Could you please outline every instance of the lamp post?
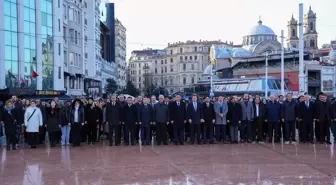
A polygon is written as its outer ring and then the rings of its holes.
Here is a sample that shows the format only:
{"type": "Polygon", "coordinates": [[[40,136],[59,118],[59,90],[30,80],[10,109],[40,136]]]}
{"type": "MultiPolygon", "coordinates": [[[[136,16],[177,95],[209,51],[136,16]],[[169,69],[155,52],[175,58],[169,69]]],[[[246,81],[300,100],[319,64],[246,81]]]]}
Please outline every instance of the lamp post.
{"type": "Polygon", "coordinates": [[[210,96],[211,98],[214,97],[213,84],[213,77],[215,70],[214,68],[213,70],[213,64],[211,64],[211,68],[210,81],[210,96]]]}
{"type": "Polygon", "coordinates": [[[285,84],[284,86],[284,30],[281,30],[281,95],[284,95],[284,90],[285,92],[284,88],[285,84]]]}
{"type": "Polygon", "coordinates": [[[266,58],[265,61],[265,98],[268,99],[268,51],[266,51],[265,58],[266,58]]]}

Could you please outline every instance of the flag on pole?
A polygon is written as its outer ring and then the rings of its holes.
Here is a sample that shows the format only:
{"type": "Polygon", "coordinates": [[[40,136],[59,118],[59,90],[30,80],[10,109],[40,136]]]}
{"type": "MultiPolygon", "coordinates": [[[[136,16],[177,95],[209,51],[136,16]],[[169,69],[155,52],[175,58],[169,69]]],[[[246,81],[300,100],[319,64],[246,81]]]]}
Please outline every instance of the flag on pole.
{"type": "Polygon", "coordinates": [[[34,70],[32,73],[32,77],[35,78],[37,78],[39,76],[34,70]]]}

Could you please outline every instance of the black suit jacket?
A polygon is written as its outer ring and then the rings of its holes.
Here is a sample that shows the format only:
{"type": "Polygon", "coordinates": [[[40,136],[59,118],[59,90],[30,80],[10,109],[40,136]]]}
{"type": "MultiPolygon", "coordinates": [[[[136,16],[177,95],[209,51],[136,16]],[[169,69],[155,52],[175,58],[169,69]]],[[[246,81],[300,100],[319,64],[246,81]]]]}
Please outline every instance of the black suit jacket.
{"type": "Polygon", "coordinates": [[[321,101],[319,101],[316,105],[317,115],[316,113],[316,118],[321,122],[325,121],[325,119],[330,120],[331,118],[331,114],[329,113],[333,112],[331,110],[331,106],[329,102],[324,103],[321,101]]]}
{"type": "Polygon", "coordinates": [[[254,118],[256,119],[258,118],[260,120],[265,120],[266,118],[266,111],[267,113],[266,109],[266,105],[264,103],[260,102],[259,103],[259,116],[257,116],[256,109],[256,103],[253,103],[254,113],[254,118]]]}
{"type": "Polygon", "coordinates": [[[203,103],[202,106],[202,120],[203,118],[206,124],[210,124],[214,122],[211,122],[216,119],[216,114],[214,110],[214,105],[213,103],[209,103],[209,108],[206,103],[203,103]]]}
{"type": "Polygon", "coordinates": [[[192,124],[200,124],[202,108],[201,104],[198,101],[197,104],[197,108],[195,112],[194,106],[192,101],[188,106],[187,109],[187,116],[188,114],[187,118],[192,120],[192,124]]]}
{"type": "Polygon", "coordinates": [[[105,118],[106,122],[108,122],[109,125],[118,125],[123,121],[122,117],[122,113],[121,108],[119,103],[117,102],[113,107],[112,103],[108,103],[106,106],[105,118]]]}
{"type": "Polygon", "coordinates": [[[307,109],[306,102],[304,101],[299,104],[299,119],[303,119],[301,120],[305,123],[309,123],[312,124],[315,116],[314,110],[317,110],[314,107],[313,101],[312,103],[310,100],[309,105],[309,106],[307,109]]]}
{"type": "Polygon", "coordinates": [[[153,109],[151,105],[149,104],[147,104],[147,108],[144,104],[140,105],[140,109],[138,111],[138,121],[141,122],[141,126],[142,126],[146,127],[150,125],[150,122],[154,121],[153,120],[153,109]]]}
{"type": "Polygon", "coordinates": [[[173,123],[176,124],[184,124],[184,120],[185,122],[187,119],[186,104],[181,101],[180,104],[180,106],[177,105],[177,102],[175,102],[171,103],[169,107],[170,113],[170,120],[175,122],[173,123]]]}
{"type": "Polygon", "coordinates": [[[137,123],[138,117],[138,109],[137,105],[133,104],[129,107],[128,105],[125,105],[124,110],[123,121],[124,119],[125,124],[135,124],[136,121],[137,123]]]}

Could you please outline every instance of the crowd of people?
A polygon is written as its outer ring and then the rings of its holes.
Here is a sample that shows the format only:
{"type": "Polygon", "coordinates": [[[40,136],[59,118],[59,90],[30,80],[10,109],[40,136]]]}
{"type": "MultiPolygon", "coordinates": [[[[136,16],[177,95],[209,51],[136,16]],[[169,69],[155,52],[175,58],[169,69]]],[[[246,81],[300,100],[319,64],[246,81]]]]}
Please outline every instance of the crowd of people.
{"type": "Polygon", "coordinates": [[[15,95],[0,108],[0,136],[5,135],[7,150],[16,150],[27,141],[29,148],[35,148],[39,145],[46,143],[51,147],[55,147],[59,143],[63,146],[69,146],[78,147],[84,142],[92,145],[101,140],[108,140],[109,146],[130,145],[151,145],[153,140],[156,145],[178,144],[183,145],[187,142],[191,144],[223,143],[227,144],[248,143],[262,143],[266,142],[275,143],[285,142],[285,144],[296,143],[296,130],[298,130],[300,143],[315,142],[331,144],[330,135],[330,129],[335,137],[336,133],[336,103],[329,100],[325,94],[321,93],[314,102],[309,95],[300,96],[295,101],[290,92],[285,96],[271,96],[267,99],[262,99],[258,96],[245,95],[241,97],[236,96],[228,97],[219,96],[215,98],[205,97],[201,99],[195,94],[189,100],[185,100],[178,94],[171,98],[160,95],[157,101],[156,96],[136,98],[112,95],[107,101],[89,99],[75,99],[71,101],[61,101],[56,97],[50,101],[18,99],[15,95]]]}

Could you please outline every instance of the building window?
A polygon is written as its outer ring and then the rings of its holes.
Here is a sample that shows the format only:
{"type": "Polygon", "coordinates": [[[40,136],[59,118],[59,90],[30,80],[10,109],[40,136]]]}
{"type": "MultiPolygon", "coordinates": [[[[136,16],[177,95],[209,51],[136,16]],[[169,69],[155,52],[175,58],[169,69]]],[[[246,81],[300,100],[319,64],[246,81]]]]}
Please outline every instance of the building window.
{"type": "Polygon", "coordinates": [[[192,60],[192,56],[189,56],[189,60],[192,60]]]}
{"type": "Polygon", "coordinates": [[[165,64],[167,64],[167,59],[165,59],[165,64]]]}
{"type": "Polygon", "coordinates": [[[180,56],[180,61],[183,61],[183,56],[180,56]]]}
{"type": "Polygon", "coordinates": [[[315,42],[316,41],[312,40],[310,42],[310,48],[315,48],[315,42]]]}
{"type": "Polygon", "coordinates": [[[73,20],[74,16],[74,10],[73,9],[69,7],[69,20],[73,20]]]}
{"type": "Polygon", "coordinates": [[[58,54],[60,57],[61,53],[61,43],[58,43],[58,54]]]}
{"type": "Polygon", "coordinates": [[[312,21],[310,24],[310,30],[313,31],[314,29],[314,23],[312,21]]]}
{"type": "Polygon", "coordinates": [[[74,39],[75,41],[74,36],[74,31],[75,33],[74,29],[69,29],[69,31],[70,43],[74,43],[74,39]]]}
{"type": "Polygon", "coordinates": [[[173,58],[170,58],[170,63],[173,63],[173,58]]]}
{"type": "Polygon", "coordinates": [[[191,67],[193,71],[194,69],[195,71],[195,67],[193,63],[191,67]]]}
{"type": "Polygon", "coordinates": [[[191,79],[191,82],[193,85],[195,80],[193,76],[191,79]]]}
{"type": "Polygon", "coordinates": [[[197,52],[197,47],[194,47],[194,51],[197,52]]]}
{"type": "Polygon", "coordinates": [[[173,50],[170,50],[170,54],[172,55],[173,54],[173,50]]]}
{"type": "Polygon", "coordinates": [[[296,34],[295,29],[292,29],[292,37],[296,37],[296,34]]]}
{"type": "Polygon", "coordinates": [[[170,66],[170,72],[173,72],[173,66],[170,66]]]}
{"type": "Polygon", "coordinates": [[[61,30],[61,26],[60,19],[58,19],[58,29],[59,33],[61,30]]]}
{"type": "Polygon", "coordinates": [[[183,84],[186,84],[186,77],[183,77],[183,84]]]}
{"type": "Polygon", "coordinates": [[[183,66],[183,70],[186,70],[186,64],[184,62],[183,66]]]}
{"type": "Polygon", "coordinates": [[[61,71],[62,71],[60,66],[59,68],[58,66],[58,79],[61,79],[61,71]]]}
{"type": "Polygon", "coordinates": [[[180,53],[183,53],[183,48],[180,48],[180,53]]]}
{"type": "Polygon", "coordinates": [[[139,77],[139,82],[141,82],[141,77],[139,77]]]}
{"type": "Polygon", "coordinates": [[[161,60],[161,65],[163,65],[163,60],[161,60]]]}
{"type": "Polygon", "coordinates": [[[157,68],[155,68],[155,74],[157,74],[157,68]]]}
{"type": "Polygon", "coordinates": [[[69,64],[70,66],[74,66],[74,53],[69,53],[69,64]]]}
{"type": "Polygon", "coordinates": [[[194,56],[194,60],[197,60],[197,56],[194,56]]]}
{"type": "Polygon", "coordinates": [[[165,66],[165,73],[167,73],[167,66],[165,66]]]}
{"type": "Polygon", "coordinates": [[[173,78],[170,78],[170,85],[173,85],[173,78]]]}
{"type": "Polygon", "coordinates": [[[185,61],[189,60],[188,59],[188,56],[185,56],[185,61]]]}
{"type": "Polygon", "coordinates": [[[78,40],[77,35],[77,31],[75,31],[75,36],[74,34],[75,38],[75,44],[78,44],[78,42],[77,38],[78,40]]]}
{"type": "Polygon", "coordinates": [[[60,0],[58,0],[58,8],[60,8],[60,0]]]}

